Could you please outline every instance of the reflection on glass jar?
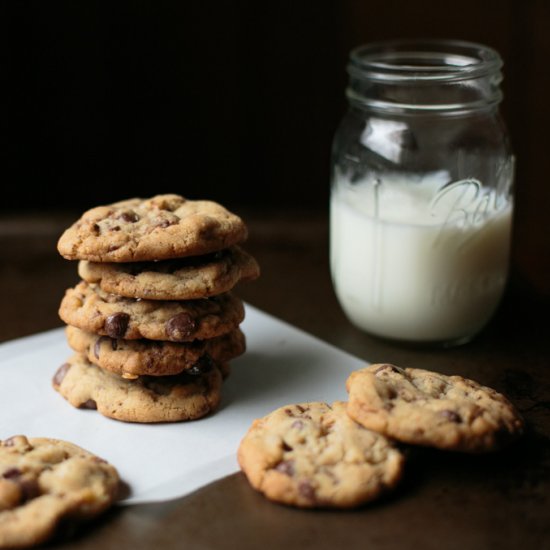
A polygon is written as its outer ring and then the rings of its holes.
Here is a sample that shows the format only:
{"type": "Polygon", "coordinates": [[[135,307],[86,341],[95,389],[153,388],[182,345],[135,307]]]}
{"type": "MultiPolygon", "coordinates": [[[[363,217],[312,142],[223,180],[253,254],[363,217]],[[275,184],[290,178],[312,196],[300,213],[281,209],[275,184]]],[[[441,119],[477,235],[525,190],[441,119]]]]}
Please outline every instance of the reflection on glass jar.
{"type": "Polygon", "coordinates": [[[507,136],[498,113],[502,61],[496,52],[481,45],[459,42],[406,42],[368,45],[352,51],[349,64],[350,84],[347,91],[350,107],[335,136],[333,148],[331,205],[331,270],[336,294],[347,316],[357,326],[373,334],[399,340],[453,344],[467,341],[487,323],[501,299],[507,278],[513,204],[512,200],[513,162],[507,136]]]}

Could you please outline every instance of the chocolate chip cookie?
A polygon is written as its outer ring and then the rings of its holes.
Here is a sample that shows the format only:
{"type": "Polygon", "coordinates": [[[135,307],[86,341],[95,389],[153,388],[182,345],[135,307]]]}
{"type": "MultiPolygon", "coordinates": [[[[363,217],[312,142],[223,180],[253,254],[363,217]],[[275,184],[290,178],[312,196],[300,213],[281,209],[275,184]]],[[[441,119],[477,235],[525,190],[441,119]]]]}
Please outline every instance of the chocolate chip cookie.
{"type": "Polygon", "coordinates": [[[403,442],[465,452],[484,452],[500,448],[514,440],[522,433],[523,421],[513,405],[501,394],[474,381],[457,376],[448,376],[420,369],[402,368],[389,364],[374,364],[351,374],[347,381],[347,389],[349,393],[348,414],[361,425],[403,442]]]}
{"type": "Polygon", "coordinates": [[[403,456],[386,437],[367,429],[352,421],[346,412],[346,404],[337,402],[330,406],[326,403],[314,402],[281,407],[262,419],[255,420],[239,447],[238,458],[241,467],[253,487],[266,495],[271,500],[300,507],[353,507],[374,499],[387,490],[394,487],[400,479],[403,467],[403,456]]]}
{"type": "Polygon", "coordinates": [[[80,219],[64,232],[58,243],[58,250],[63,257],[72,260],[88,260],[96,262],[122,262],[149,261],[200,255],[221,250],[245,240],[247,236],[247,228],[240,218],[215,202],[187,200],[177,194],[160,195],[147,199],[136,198],[94,208],[84,213],[80,219]]]}
{"type": "Polygon", "coordinates": [[[207,255],[155,262],[115,263],[104,263],[80,261],[78,270],[80,277],[90,283],[97,283],[104,291],[127,297],[160,300],[185,300],[201,298],[217,295],[231,290],[238,282],[256,279],[259,275],[259,266],[253,257],[237,245],[228,249],[207,255]]]}
{"type": "Polygon", "coordinates": [[[197,419],[206,415],[215,410],[219,406],[222,377],[220,370],[209,360],[205,358],[191,371],[186,371],[177,375],[160,377],[142,376],[134,380],[127,380],[89,362],[84,356],[76,354],[57,370],[53,378],[53,386],[74,408],[95,409],[104,416],[123,421],[145,423],[179,421],[197,419]]]}
{"type": "Polygon", "coordinates": [[[30,438],[20,435],[0,441],[0,548],[22,548],[41,543],[52,536],[61,520],[65,518],[71,521],[87,519],[97,515],[105,510],[116,500],[119,490],[119,477],[115,468],[91,453],[65,441],[43,438],[30,438]]]}
{"type": "Polygon", "coordinates": [[[130,340],[116,339],[87,332],[71,326],[66,327],[67,342],[74,350],[85,355],[90,362],[130,380],[142,375],[161,376],[177,374],[185,370],[193,369],[200,359],[207,355],[216,363],[225,363],[245,352],[245,336],[239,328],[225,335],[207,340],[197,340],[187,343],[180,343],[144,340],[130,340]]]}
{"type": "Polygon", "coordinates": [[[60,307],[59,314],[64,322],[84,330],[113,338],[162,340],[176,342],[189,342],[196,339],[203,340],[223,335],[235,330],[244,317],[244,309],[242,301],[230,292],[209,298],[185,301],[160,301],[125,298],[105,292],[98,287],[82,281],[74,288],[67,290],[60,307]]]}

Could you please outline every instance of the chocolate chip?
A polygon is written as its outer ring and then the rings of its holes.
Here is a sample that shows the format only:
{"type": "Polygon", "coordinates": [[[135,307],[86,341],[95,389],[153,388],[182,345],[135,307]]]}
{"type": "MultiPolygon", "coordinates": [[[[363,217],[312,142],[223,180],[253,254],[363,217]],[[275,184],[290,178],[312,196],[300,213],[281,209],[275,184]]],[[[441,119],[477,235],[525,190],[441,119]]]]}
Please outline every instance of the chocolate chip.
{"type": "Polygon", "coordinates": [[[94,356],[97,358],[95,359],[99,359],[101,343],[107,338],[102,336],[96,340],[96,341],[94,345],[94,356]]]}
{"type": "Polygon", "coordinates": [[[156,224],[155,223],[155,227],[158,228],[166,228],[176,223],[175,221],[163,220],[156,224]]]}
{"type": "Polygon", "coordinates": [[[186,371],[188,375],[195,376],[199,376],[203,373],[199,364],[196,364],[194,365],[186,371]]]}
{"type": "Polygon", "coordinates": [[[23,500],[26,501],[33,499],[40,495],[40,488],[36,479],[22,479],[18,481],[18,485],[19,485],[23,494],[23,500]]]}
{"type": "Polygon", "coordinates": [[[10,468],[3,473],[2,476],[5,479],[15,479],[21,476],[22,475],[22,471],[17,468],[13,467],[15,468],[10,468]]]}
{"type": "Polygon", "coordinates": [[[470,415],[470,422],[472,422],[477,418],[483,415],[485,411],[483,408],[476,405],[474,405],[470,415]]]}
{"type": "Polygon", "coordinates": [[[165,325],[166,336],[172,340],[179,341],[187,339],[193,334],[196,329],[196,322],[189,314],[184,312],[176,315],[167,321],[165,325]]]}
{"type": "Polygon", "coordinates": [[[138,221],[140,219],[138,214],[132,210],[128,210],[123,212],[117,217],[120,219],[126,222],[130,223],[134,223],[138,221]]]}
{"type": "Polygon", "coordinates": [[[129,323],[130,317],[127,313],[117,312],[107,317],[104,325],[104,329],[108,335],[112,338],[122,338],[126,332],[129,323]]]}
{"type": "Polygon", "coordinates": [[[1,477],[15,483],[19,486],[21,493],[21,498],[23,501],[27,501],[40,495],[40,489],[37,480],[25,478],[23,472],[19,469],[14,467],[5,471],[1,477]]]}
{"type": "Polygon", "coordinates": [[[204,355],[189,369],[185,371],[188,374],[194,376],[201,375],[211,371],[214,367],[214,364],[212,360],[209,355],[204,355]]]}
{"type": "Polygon", "coordinates": [[[117,350],[118,344],[116,339],[105,337],[107,336],[100,336],[96,341],[94,345],[94,354],[97,360],[99,357],[102,343],[105,341],[110,341],[112,350],[115,351],[117,350]]]}
{"type": "Polygon", "coordinates": [[[53,378],[53,384],[56,386],[60,386],[63,380],[71,366],[69,363],[63,363],[65,364],[61,365],[55,374],[53,378]]]}
{"type": "Polygon", "coordinates": [[[109,229],[109,231],[115,232],[118,231],[122,230],[120,226],[114,226],[109,229]]]}
{"type": "Polygon", "coordinates": [[[461,423],[463,421],[462,420],[461,416],[457,413],[453,411],[449,410],[443,410],[439,412],[439,414],[451,422],[457,423],[461,423]]]}
{"type": "Polygon", "coordinates": [[[282,461],[274,468],[279,472],[289,476],[293,476],[295,471],[294,468],[294,461],[292,460],[284,460],[286,461],[282,461]]]}
{"type": "Polygon", "coordinates": [[[379,373],[384,371],[389,370],[392,372],[402,374],[404,373],[403,369],[391,364],[386,364],[382,365],[374,371],[375,375],[379,373]]]}
{"type": "Polygon", "coordinates": [[[309,481],[301,481],[298,486],[298,490],[300,494],[304,498],[309,501],[315,501],[316,493],[315,489],[309,481]]]}
{"type": "Polygon", "coordinates": [[[307,409],[305,408],[300,405],[296,405],[296,408],[302,413],[304,413],[307,409]]]}
{"type": "Polygon", "coordinates": [[[97,405],[94,399],[89,399],[87,400],[81,404],[80,404],[79,408],[84,409],[88,409],[95,410],[97,409],[97,405]]]}
{"type": "Polygon", "coordinates": [[[100,233],[100,226],[96,223],[94,223],[91,228],[93,233],[97,235],[101,234],[100,233]]]}
{"type": "Polygon", "coordinates": [[[328,422],[321,425],[320,428],[320,435],[324,437],[325,437],[330,434],[333,430],[334,426],[334,421],[330,422],[328,422]]]}
{"type": "Polygon", "coordinates": [[[387,397],[390,399],[394,399],[398,397],[399,395],[398,391],[394,388],[392,387],[388,387],[387,390],[387,397]]]}
{"type": "Polygon", "coordinates": [[[285,452],[288,452],[293,450],[293,448],[285,442],[283,441],[282,447],[285,452]]]}

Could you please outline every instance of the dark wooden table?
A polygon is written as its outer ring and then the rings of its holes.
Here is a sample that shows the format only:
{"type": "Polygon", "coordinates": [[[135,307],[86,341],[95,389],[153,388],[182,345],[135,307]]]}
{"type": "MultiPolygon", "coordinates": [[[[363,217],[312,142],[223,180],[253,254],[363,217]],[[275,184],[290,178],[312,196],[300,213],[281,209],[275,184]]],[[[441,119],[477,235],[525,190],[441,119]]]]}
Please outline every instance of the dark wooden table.
{"type": "MultiPolygon", "coordinates": [[[[489,327],[471,344],[454,349],[412,349],[376,340],[353,328],[344,317],[333,294],[328,267],[328,223],[325,213],[266,213],[262,216],[243,213],[250,225],[251,235],[247,248],[258,257],[263,269],[261,280],[238,288],[243,299],[365,360],[393,362],[403,366],[420,367],[472,377],[507,394],[525,416],[529,427],[521,442],[503,452],[482,456],[469,456],[425,450],[411,450],[403,485],[390,498],[353,511],[302,511],[270,503],[250,488],[242,474],[234,474],[185,497],[168,503],[117,508],[63,542],[50,545],[56,548],[118,550],[125,548],[253,549],[374,548],[378,550],[435,549],[550,549],[550,380],[548,303],[513,279],[502,305],[489,327]]],[[[60,326],[56,308],[65,288],[77,282],[76,265],[58,258],[54,244],[63,227],[73,219],[67,213],[0,217],[0,243],[3,257],[0,266],[0,302],[2,306],[1,341],[60,326]]]]}

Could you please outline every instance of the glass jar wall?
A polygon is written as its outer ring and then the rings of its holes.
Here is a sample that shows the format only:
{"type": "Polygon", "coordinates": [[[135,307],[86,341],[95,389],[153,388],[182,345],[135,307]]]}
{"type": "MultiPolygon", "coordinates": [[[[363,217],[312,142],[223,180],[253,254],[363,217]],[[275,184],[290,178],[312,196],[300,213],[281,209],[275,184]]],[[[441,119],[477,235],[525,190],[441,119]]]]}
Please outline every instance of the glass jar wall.
{"type": "Polygon", "coordinates": [[[333,284],[340,303],[350,320],[361,329],[383,337],[405,341],[453,344],[467,341],[484,327],[494,312],[504,291],[508,270],[512,212],[513,158],[504,126],[498,114],[502,62],[496,51],[478,44],[445,41],[429,42],[396,42],[367,45],[354,50],[350,55],[348,96],[349,108],[334,138],[332,164],[330,256],[333,284]]]}

